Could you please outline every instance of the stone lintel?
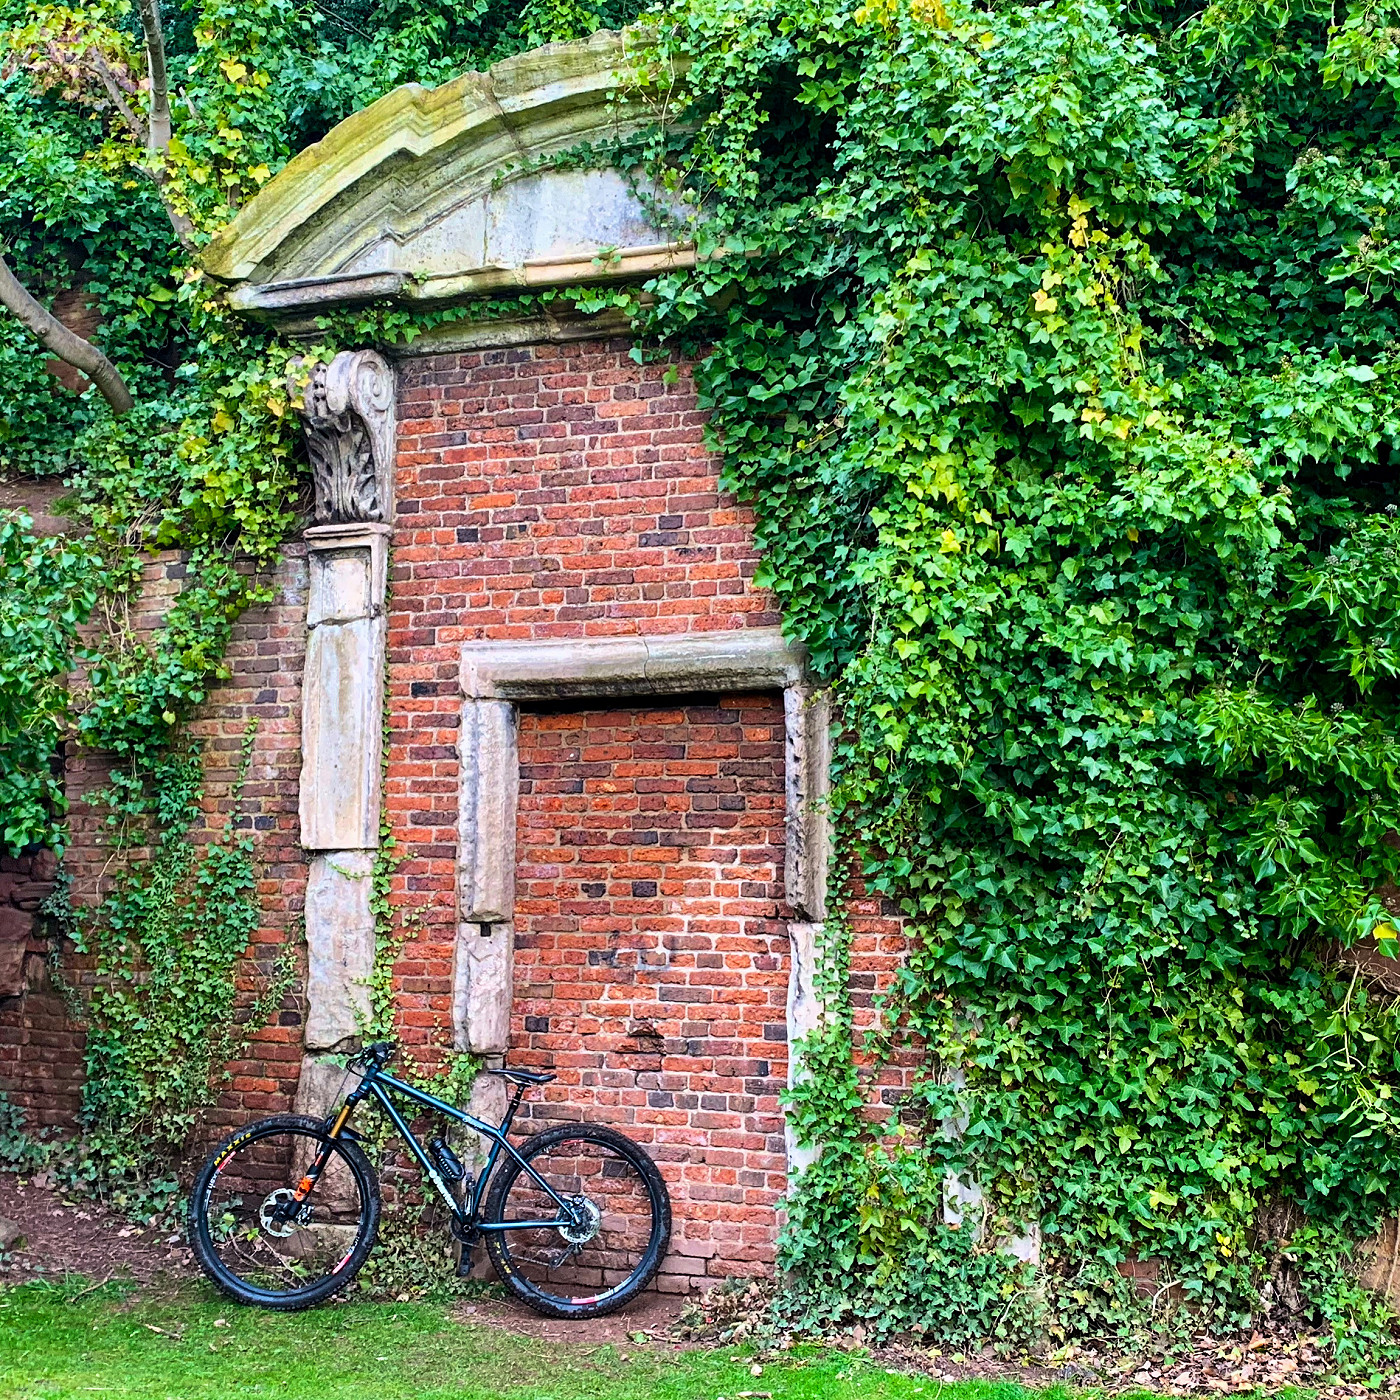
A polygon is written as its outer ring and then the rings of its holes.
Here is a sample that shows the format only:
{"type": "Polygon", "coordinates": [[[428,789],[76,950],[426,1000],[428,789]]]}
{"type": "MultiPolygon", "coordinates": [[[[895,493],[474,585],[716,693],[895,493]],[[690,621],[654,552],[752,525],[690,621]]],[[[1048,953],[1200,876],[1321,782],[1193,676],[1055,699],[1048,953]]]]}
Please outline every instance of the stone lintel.
{"type": "Polygon", "coordinates": [[[306,1046],[308,1050],[332,1050],[359,1038],[371,1015],[370,986],[375,950],[375,923],[371,907],[373,850],[341,851],[313,858],[308,876],[305,917],[308,952],[306,1046]]]}
{"type": "Polygon", "coordinates": [[[488,1055],[502,1055],[508,1050],[513,989],[513,922],[484,923],[462,922],[459,926],[455,953],[453,1009],[454,1043],[459,1050],[488,1055]]]}
{"type": "MultiPolygon", "coordinates": [[[[542,344],[560,344],[602,339],[629,338],[634,334],[631,318],[621,310],[612,308],[595,313],[547,311],[537,316],[507,317],[476,321],[465,319],[444,322],[425,331],[410,343],[389,347],[387,353],[400,358],[410,358],[433,354],[511,348],[542,344]]],[[[303,334],[300,324],[286,328],[290,334],[303,334]]],[[[317,331],[314,321],[308,323],[307,334],[317,331]]]]}
{"type": "Polygon", "coordinates": [[[784,689],[802,683],[805,676],[805,650],[785,640],[779,628],[752,628],[708,633],[548,641],[470,643],[463,647],[461,670],[463,692],[468,698],[525,701],[678,693],[784,689]]]}
{"type": "Polygon", "coordinates": [[[496,293],[533,290],[540,287],[582,285],[589,283],[636,280],[697,265],[695,249],[690,244],[664,244],[618,249],[605,258],[595,256],[531,259],[517,265],[486,265],[462,269],[451,274],[414,280],[408,273],[395,271],[295,279],[236,287],[227,297],[235,310],[286,325],[288,315],[327,306],[343,306],[384,299],[408,303],[446,303],[496,293]]]}
{"type": "Polygon", "coordinates": [[[291,279],[259,285],[251,284],[239,286],[228,294],[229,304],[236,310],[253,314],[303,310],[325,306],[352,305],[372,300],[399,297],[411,280],[407,273],[391,271],[358,275],[334,275],[291,279]]]}

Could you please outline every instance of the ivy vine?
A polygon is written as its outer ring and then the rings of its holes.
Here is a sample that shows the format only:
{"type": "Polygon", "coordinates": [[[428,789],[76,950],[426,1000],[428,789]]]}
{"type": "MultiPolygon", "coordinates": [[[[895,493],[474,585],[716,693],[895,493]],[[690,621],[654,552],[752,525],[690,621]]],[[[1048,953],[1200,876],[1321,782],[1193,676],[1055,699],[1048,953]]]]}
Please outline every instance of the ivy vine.
{"type": "Polygon", "coordinates": [[[1118,1297],[1125,1259],[1155,1257],[1206,1316],[1238,1324],[1269,1306],[1269,1280],[1306,1236],[1338,1260],[1400,1205],[1397,1002],[1345,949],[1394,950],[1400,790],[1396,759],[1399,409],[1394,258],[1400,56],[1373,8],[1256,3],[975,5],[958,0],[685,1],[659,12],[654,58],[686,78],[681,114],[648,151],[650,177],[690,211],[698,267],[651,283],[650,328],[705,350],[697,377],[730,484],[756,505],[765,583],[836,688],[841,720],[834,805],[866,888],[896,902],[913,946],[881,1008],[887,1034],[855,1045],[837,1021],[803,1049],[817,1072],[797,1094],[799,1122],[828,1149],[795,1200],[783,1261],[804,1280],[810,1306],[887,1325],[994,1333],[1014,1325],[1003,1294],[1026,1297],[1023,1267],[993,1245],[1037,1221],[1048,1278],[1078,1279],[1087,1260],[1104,1297],[1118,1297]],[[923,1051],[903,1133],[871,1128],[854,1110],[856,1065],[901,1043],[923,1051]],[[986,1204],[980,1237],[943,1223],[945,1183],[978,1183],[986,1204]]]}

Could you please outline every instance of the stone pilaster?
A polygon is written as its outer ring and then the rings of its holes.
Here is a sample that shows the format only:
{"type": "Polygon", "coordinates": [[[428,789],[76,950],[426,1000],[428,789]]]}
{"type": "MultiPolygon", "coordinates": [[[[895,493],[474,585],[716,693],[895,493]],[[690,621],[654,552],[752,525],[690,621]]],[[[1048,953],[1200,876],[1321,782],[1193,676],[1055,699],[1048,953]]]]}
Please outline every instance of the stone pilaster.
{"type": "Polygon", "coordinates": [[[385,594],[393,504],[394,375],[387,363],[374,352],[343,353],[315,369],[304,396],[307,442],[315,479],[317,523],[305,532],[310,576],[302,720],[302,766],[299,788],[301,845],[313,854],[306,900],[308,963],[304,1076],[317,1073],[315,1054],[346,1047],[359,1037],[371,1013],[369,982],[373,971],[375,932],[371,902],[373,861],[379,842],[386,637],[385,594]]]}

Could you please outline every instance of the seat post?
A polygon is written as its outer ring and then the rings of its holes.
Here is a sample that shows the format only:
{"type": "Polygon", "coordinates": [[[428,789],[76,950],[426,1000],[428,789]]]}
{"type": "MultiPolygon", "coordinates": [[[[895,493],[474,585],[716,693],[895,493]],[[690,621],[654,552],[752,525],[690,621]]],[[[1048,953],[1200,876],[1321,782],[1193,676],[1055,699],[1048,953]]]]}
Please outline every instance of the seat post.
{"type": "Polygon", "coordinates": [[[524,1083],[517,1081],[515,1094],[512,1101],[500,1126],[500,1132],[504,1135],[508,1132],[521,1102],[526,1087],[524,1083]]]}

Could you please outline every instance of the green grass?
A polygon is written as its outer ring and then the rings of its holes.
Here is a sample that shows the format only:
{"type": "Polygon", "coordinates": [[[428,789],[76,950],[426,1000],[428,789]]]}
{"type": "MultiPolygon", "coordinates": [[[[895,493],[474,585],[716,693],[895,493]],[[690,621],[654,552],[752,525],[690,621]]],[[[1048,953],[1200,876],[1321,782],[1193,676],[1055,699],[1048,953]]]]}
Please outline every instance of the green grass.
{"type": "MultiPolygon", "coordinates": [[[[1024,1400],[1033,1393],[1015,1384],[973,1382],[943,1385],[923,1377],[890,1374],[869,1361],[808,1349],[751,1376],[749,1357],[735,1363],[736,1349],[660,1355],[648,1346],[594,1347],[536,1342],[488,1325],[456,1321],[445,1307],[429,1304],[348,1304],[283,1316],[228,1305],[200,1286],[157,1301],[112,1284],[77,1298],[82,1283],[25,1285],[0,1292],[0,1396],[7,1400],[91,1400],[101,1396],[151,1400],[229,1400],[265,1396],[288,1400],[444,1400],[716,1400],[746,1392],[770,1393],[774,1400],[1024,1400]]],[[[1067,1400],[1069,1392],[1059,1388],[1038,1393],[1042,1400],[1067,1400]]]]}

